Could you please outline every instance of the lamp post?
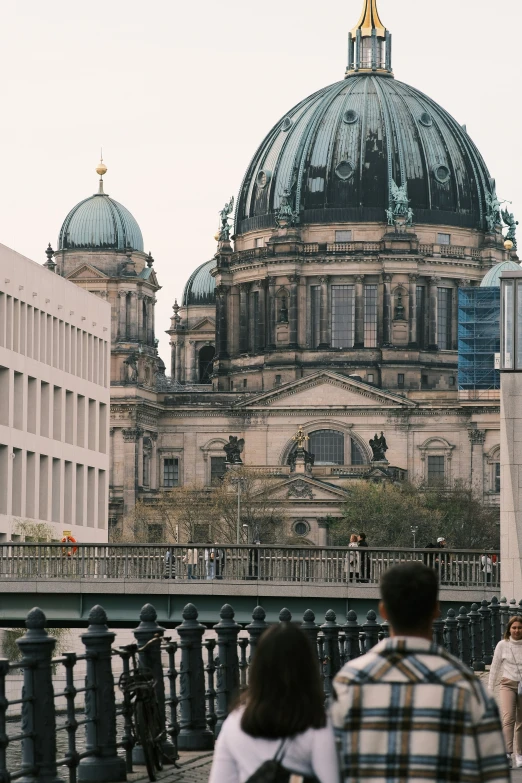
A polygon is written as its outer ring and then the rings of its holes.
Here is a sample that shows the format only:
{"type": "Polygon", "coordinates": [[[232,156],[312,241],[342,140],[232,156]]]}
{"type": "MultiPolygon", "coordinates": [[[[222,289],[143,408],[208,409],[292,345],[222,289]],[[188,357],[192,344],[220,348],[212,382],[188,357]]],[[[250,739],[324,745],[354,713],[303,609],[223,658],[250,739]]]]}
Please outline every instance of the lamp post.
{"type": "Polygon", "coordinates": [[[418,532],[419,526],[417,525],[412,525],[411,528],[411,532],[413,536],[413,549],[417,548],[416,547],[416,533],[418,532]]]}
{"type": "Polygon", "coordinates": [[[522,438],[522,269],[518,270],[513,269],[502,273],[500,277],[501,287],[501,324],[500,359],[501,386],[500,441],[501,450],[500,465],[501,475],[500,498],[501,580],[501,593],[509,597],[519,595],[522,591],[522,548],[520,543],[522,534],[522,488],[518,477],[522,477],[522,438]]]}

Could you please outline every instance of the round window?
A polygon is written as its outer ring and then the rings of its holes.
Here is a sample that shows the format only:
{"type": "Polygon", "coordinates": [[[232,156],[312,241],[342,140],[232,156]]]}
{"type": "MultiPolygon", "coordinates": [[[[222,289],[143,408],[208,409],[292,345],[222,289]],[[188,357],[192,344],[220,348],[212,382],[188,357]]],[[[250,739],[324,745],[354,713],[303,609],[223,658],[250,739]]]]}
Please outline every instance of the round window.
{"type": "Polygon", "coordinates": [[[351,109],[346,111],[345,111],[343,115],[343,121],[347,124],[352,124],[357,122],[359,118],[359,115],[357,111],[351,109]]]}
{"type": "Polygon", "coordinates": [[[286,117],[283,122],[283,123],[282,127],[283,131],[287,131],[291,128],[293,124],[293,120],[289,117],[286,117]]]}
{"type": "Polygon", "coordinates": [[[336,174],[341,180],[345,181],[349,179],[354,174],[354,169],[351,163],[346,160],[342,160],[337,166],[335,170],[336,174]]]}
{"type": "Polygon", "coordinates": [[[294,523],[293,529],[296,535],[300,537],[305,537],[309,533],[310,529],[309,523],[305,520],[299,520],[294,523]]]}
{"type": "Polygon", "coordinates": [[[429,113],[427,112],[423,112],[419,118],[419,122],[426,127],[428,127],[432,126],[432,119],[429,113]]]}
{"type": "Polygon", "coordinates": [[[257,186],[262,189],[265,188],[270,180],[270,172],[267,170],[260,170],[256,178],[257,186]]]}
{"type": "Polygon", "coordinates": [[[441,183],[447,182],[450,177],[450,172],[448,168],[444,165],[437,165],[433,170],[434,175],[437,180],[441,183]]]}

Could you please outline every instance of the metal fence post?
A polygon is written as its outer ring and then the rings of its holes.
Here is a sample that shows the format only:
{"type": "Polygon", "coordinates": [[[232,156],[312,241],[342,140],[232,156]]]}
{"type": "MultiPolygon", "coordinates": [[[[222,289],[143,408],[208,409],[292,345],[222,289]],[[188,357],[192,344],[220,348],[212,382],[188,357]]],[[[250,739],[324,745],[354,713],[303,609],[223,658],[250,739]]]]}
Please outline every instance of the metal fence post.
{"type": "Polygon", "coordinates": [[[342,627],[346,637],[346,656],[347,660],[353,660],[361,655],[360,638],[361,627],[358,622],[357,613],[353,610],[348,611],[346,623],[342,627]]]}
{"type": "Polygon", "coordinates": [[[491,627],[492,650],[494,650],[497,644],[501,639],[500,610],[500,605],[498,599],[494,595],[489,606],[490,611],[491,627]]]}
{"type": "Polygon", "coordinates": [[[517,604],[516,599],[512,598],[509,603],[509,618],[516,616],[519,614],[519,608],[517,604]]]}
{"type": "Polygon", "coordinates": [[[56,640],[45,631],[46,617],[39,608],[33,608],[27,616],[25,623],[27,630],[24,636],[15,640],[23,655],[21,665],[24,675],[22,713],[21,724],[22,734],[26,735],[22,740],[22,767],[24,771],[23,782],[28,783],[58,783],[60,779],[57,774],[56,757],[56,723],[51,661],[56,640]]]}
{"type": "Polygon", "coordinates": [[[445,649],[451,654],[458,658],[459,649],[457,629],[458,623],[453,609],[449,609],[447,612],[447,616],[444,625],[443,637],[445,649]]]}
{"type": "Polygon", "coordinates": [[[502,597],[499,602],[500,626],[500,637],[503,638],[506,631],[507,625],[509,621],[509,608],[507,604],[507,599],[504,597],[502,597]]]}
{"type": "Polygon", "coordinates": [[[213,733],[207,728],[206,721],[205,696],[205,681],[203,664],[202,643],[205,627],[198,622],[198,613],[196,607],[190,603],[185,606],[182,614],[183,618],[182,624],[176,629],[180,639],[181,661],[179,678],[180,682],[179,698],[180,710],[180,731],[178,737],[178,746],[180,750],[209,750],[213,748],[214,742],[213,733]]]}
{"type": "Polygon", "coordinates": [[[220,622],[213,626],[213,630],[216,631],[219,665],[216,661],[217,668],[216,709],[217,721],[214,732],[217,737],[225,720],[229,713],[231,703],[236,697],[239,691],[239,665],[237,639],[241,628],[234,620],[234,609],[226,603],[222,608],[220,614],[220,622]]]}
{"type": "Polygon", "coordinates": [[[0,781],[7,783],[9,779],[7,771],[6,754],[6,750],[8,745],[8,741],[6,733],[6,714],[8,707],[8,702],[6,696],[5,683],[5,679],[9,672],[9,663],[8,659],[1,658],[0,661],[0,781]]]}
{"type": "Polygon", "coordinates": [[[249,659],[251,663],[260,635],[270,626],[265,622],[266,612],[261,606],[257,606],[252,613],[253,622],[246,626],[245,630],[249,632],[249,659]]]}
{"type": "Polygon", "coordinates": [[[462,606],[459,611],[457,618],[458,648],[458,656],[463,663],[468,666],[471,666],[471,656],[470,633],[469,627],[470,621],[468,616],[466,613],[466,607],[462,606]]]}
{"type": "Polygon", "coordinates": [[[81,760],[78,770],[78,781],[105,783],[126,780],[126,765],[124,759],[118,756],[116,741],[116,719],[115,688],[112,670],[112,645],[116,635],[108,629],[106,611],[98,605],[91,609],[89,616],[89,625],[86,633],[81,635],[87,657],[85,704],[86,728],[86,750],[93,755],[81,760]]]}
{"type": "Polygon", "coordinates": [[[373,610],[369,610],[366,616],[367,618],[366,622],[363,624],[362,629],[364,635],[363,639],[364,651],[369,652],[371,648],[378,643],[378,635],[380,630],[380,626],[376,621],[376,614],[373,610]]]}
{"type": "Polygon", "coordinates": [[[292,615],[290,611],[286,608],[284,608],[280,611],[279,616],[279,622],[283,623],[284,622],[291,622],[292,620],[292,615]]]}
{"type": "Polygon", "coordinates": [[[332,610],[327,610],[325,617],[325,622],[321,625],[320,629],[323,633],[324,639],[324,656],[323,660],[324,682],[324,690],[326,698],[329,699],[331,695],[333,678],[340,669],[339,638],[340,627],[336,622],[336,613],[332,610]]]}
{"type": "MultiPolygon", "coordinates": [[[[150,603],[144,605],[140,613],[140,625],[133,631],[139,648],[143,647],[151,642],[148,646],[139,653],[139,662],[140,666],[148,669],[152,672],[155,683],[155,690],[162,726],[166,729],[165,696],[165,691],[161,645],[161,640],[166,630],[157,623],[157,613],[154,606],[150,603]],[[158,641],[151,641],[156,637],[158,641]]],[[[162,746],[165,756],[164,761],[167,762],[176,755],[175,749],[169,739],[165,739],[162,746]]],[[[141,765],[145,763],[142,747],[137,745],[133,749],[133,762],[141,765]]]]}
{"type": "Polygon", "coordinates": [[[166,637],[167,642],[166,649],[169,664],[167,672],[167,676],[169,683],[169,693],[167,694],[166,705],[168,705],[170,718],[167,727],[167,733],[170,737],[174,750],[174,754],[173,758],[177,760],[179,758],[177,738],[179,733],[179,727],[177,715],[178,700],[176,690],[176,680],[178,675],[175,665],[175,655],[178,647],[177,643],[172,641],[170,637],[166,637]]]}
{"type": "Polygon", "coordinates": [[[444,620],[440,617],[435,618],[432,625],[432,635],[433,643],[439,646],[443,646],[444,642],[444,635],[443,637],[444,629],[444,620]]]}
{"type": "Polygon", "coordinates": [[[469,621],[471,649],[472,667],[474,671],[485,671],[485,666],[482,659],[483,641],[480,624],[480,616],[478,612],[478,604],[473,603],[470,612],[468,613],[469,621]]]}
{"type": "Polygon", "coordinates": [[[302,624],[300,626],[301,630],[305,633],[308,638],[318,660],[318,663],[320,663],[317,651],[317,639],[319,631],[319,627],[315,622],[315,613],[309,609],[304,612],[302,624]]]}
{"type": "Polygon", "coordinates": [[[488,605],[488,602],[485,598],[481,603],[479,610],[481,631],[482,635],[483,649],[482,659],[485,665],[490,665],[492,661],[492,656],[493,652],[492,645],[492,636],[491,611],[488,605]]]}

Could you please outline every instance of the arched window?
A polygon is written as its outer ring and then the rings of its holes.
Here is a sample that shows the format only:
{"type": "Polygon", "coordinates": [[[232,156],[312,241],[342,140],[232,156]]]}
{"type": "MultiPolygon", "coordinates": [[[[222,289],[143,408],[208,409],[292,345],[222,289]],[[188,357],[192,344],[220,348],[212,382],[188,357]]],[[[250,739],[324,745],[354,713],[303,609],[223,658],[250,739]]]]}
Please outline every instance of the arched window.
{"type": "Polygon", "coordinates": [[[362,465],[367,464],[367,460],[361,448],[357,442],[352,438],[351,441],[351,465],[362,465]]]}
{"type": "Polygon", "coordinates": [[[308,451],[315,456],[315,465],[344,465],[344,433],[331,430],[318,430],[311,433],[308,445],[308,451]]]}
{"type": "Polygon", "coordinates": [[[203,346],[199,352],[199,383],[204,384],[211,384],[211,377],[213,366],[213,361],[215,354],[215,348],[212,346],[203,346]]]}

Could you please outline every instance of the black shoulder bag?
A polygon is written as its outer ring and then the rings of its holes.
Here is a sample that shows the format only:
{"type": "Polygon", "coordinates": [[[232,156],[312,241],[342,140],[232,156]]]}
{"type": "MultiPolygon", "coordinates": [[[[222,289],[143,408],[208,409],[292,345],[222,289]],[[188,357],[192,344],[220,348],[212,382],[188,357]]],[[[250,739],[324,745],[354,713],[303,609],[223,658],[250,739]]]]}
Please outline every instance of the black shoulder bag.
{"type": "Polygon", "coordinates": [[[286,739],[284,739],[276,752],[274,758],[267,760],[247,779],[246,783],[319,783],[318,778],[305,776],[300,773],[296,773],[285,768],[282,763],[285,752],[285,747],[286,739]]]}

